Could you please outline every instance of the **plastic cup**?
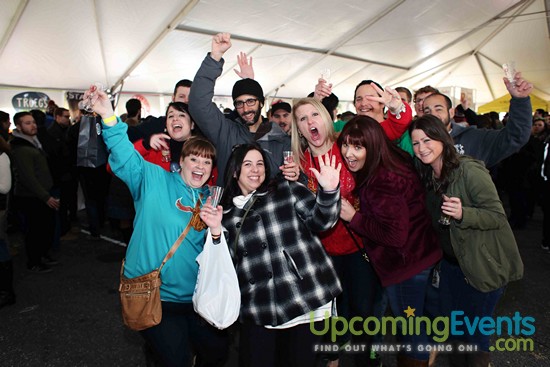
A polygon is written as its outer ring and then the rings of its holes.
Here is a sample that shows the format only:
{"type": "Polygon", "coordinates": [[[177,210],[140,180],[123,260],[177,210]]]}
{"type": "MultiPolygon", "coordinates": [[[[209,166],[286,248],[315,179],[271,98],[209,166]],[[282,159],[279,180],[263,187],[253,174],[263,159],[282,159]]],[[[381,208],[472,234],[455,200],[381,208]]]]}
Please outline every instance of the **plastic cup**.
{"type": "Polygon", "coordinates": [[[211,204],[214,208],[217,207],[222,197],[224,190],[224,188],[219,186],[211,186],[210,189],[209,187],[210,191],[211,204]]]}
{"type": "Polygon", "coordinates": [[[516,65],[515,61],[509,61],[506,63],[502,64],[502,67],[505,74],[506,79],[507,78],[511,85],[515,87],[515,83],[516,65]]]}
{"type": "Polygon", "coordinates": [[[283,162],[285,165],[290,163],[293,162],[293,152],[291,151],[283,151],[283,162]]]}

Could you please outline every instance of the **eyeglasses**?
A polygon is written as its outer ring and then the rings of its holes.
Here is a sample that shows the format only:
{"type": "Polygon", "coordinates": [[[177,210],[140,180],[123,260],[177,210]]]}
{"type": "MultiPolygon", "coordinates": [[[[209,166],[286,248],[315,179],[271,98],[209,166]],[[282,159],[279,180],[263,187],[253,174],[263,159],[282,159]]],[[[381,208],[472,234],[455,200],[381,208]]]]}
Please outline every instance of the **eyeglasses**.
{"type": "Polygon", "coordinates": [[[415,105],[416,104],[420,104],[427,98],[425,97],[423,98],[419,98],[414,100],[415,105]]]}
{"type": "Polygon", "coordinates": [[[234,103],[234,107],[238,109],[242,108],[244,105],[245,104],[250,107],[255,105],[255,103],[259,100],[256,98],[251,98],[244,101],[239,101],[235,100],[234,103]]]}

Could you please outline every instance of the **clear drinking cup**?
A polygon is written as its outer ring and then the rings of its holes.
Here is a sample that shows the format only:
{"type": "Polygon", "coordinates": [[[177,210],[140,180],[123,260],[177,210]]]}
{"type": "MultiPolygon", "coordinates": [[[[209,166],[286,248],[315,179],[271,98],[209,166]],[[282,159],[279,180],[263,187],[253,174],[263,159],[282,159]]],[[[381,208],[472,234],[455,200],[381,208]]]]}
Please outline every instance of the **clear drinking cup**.
{"type": "MultiPolygon", "coordinates": [[[[451,222],[451,217],[452,216],[441,213],[439,220],[438,218],[438,223],[444,226],[449,226],[451,222]]],[[[448,194],[443,194],[441,200],[441,205],[445,202],[444,197],[445,196],[450,197],[450,195],[448,194]]]]}
{"type": "Polygon", "coordinates": [[[506,63],[502,64],[502,67],[505,74],[505,76],[513,87],[515,87],[515,83],[516,65],[515,61],[509,61],[506,63]]]}
{"type": "Polygon", "coordinates": [[[215,208],[217,207],[222,197],[224,190],[224,188],[219,186],[212,186],[209,188],[210,190],[211,205],[215,208]]]}
{"type": "Polygon", "coordinates": [[[293,152],[291,151],[283,151],[283,162],[285,165],[293,162],[293,152]]]}
{"type": "Polygon", "coordinates": [[[88,112],[93,112],[93,106],[94,104],[97,100],[98,96],[97,91],[99,90],[105,92],[106,88],[102,83],[98,82],[94,82],[90,88],[91,92],[87,98],[79,102],[79,109],[84,110],[88,112]]]}
{"type": "Polygon", "coordinates": [[[170,162],[171,158],[170,151],[169,149],[162,149],[161,152],[162,158],[162,162],[170,162]]]}

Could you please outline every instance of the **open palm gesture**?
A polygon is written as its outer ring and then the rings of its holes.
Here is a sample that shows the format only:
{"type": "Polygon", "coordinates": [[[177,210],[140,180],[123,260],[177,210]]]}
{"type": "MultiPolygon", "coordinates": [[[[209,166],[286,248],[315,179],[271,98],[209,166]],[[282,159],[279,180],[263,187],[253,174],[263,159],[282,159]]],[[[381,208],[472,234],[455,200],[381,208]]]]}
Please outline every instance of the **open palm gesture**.
{"type": "Polygon", "coordinates": [[[320,186],[326,191],[330,191],[335,190],[338,186],[340,181],[340,177],[341,163],[336,164],[336,156],[334,155],[331,157],[329,153],[328,153],[323,156],[319,156],[319,171],[315,168],[309,168],[315,176],[320,186]]]}

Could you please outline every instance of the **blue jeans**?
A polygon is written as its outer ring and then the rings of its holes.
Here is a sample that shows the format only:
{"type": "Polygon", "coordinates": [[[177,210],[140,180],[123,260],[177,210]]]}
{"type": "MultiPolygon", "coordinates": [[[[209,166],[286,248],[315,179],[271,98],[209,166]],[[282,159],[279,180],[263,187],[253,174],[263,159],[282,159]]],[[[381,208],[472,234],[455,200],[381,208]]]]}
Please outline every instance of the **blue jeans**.
{"type": "Polygon", "coordinates": [[[163,366],[192,367],[193,356],[197,354],[196,366],[220,367],[224,365],[228,354],[229,338],[226,330],[219,330],[210,325],[194,312],[192,303],[175,303],[162,301],[162,320],[160,324],[140,332],[162,361],[163,366]]]}
{"type": "MultiPolygon", "coordinates": [[[[430,278],[432,268],[430,267],[400,283],[385,287],[390,306],[395,317],[401,316],[407,318],[403,311],[409,307],[416,309],[413,316],[419,317],[424,315],[424,306],[427,284],[430,278]]],[[[430,354],[426,352],[418,352],[415,346],[420,344],[425,345],[428,341],[424,323],[421,323],[421,329],[419,335],[397,335],[397,338],[400,343],[412,345],[412,351],[403,353],[412,358],[420,360],[428,360],[430,354]]],[[[399,330],[401,325],[398,323],[399,330]]]]}
{"type": "MultiPolygon", "coordinates": [[[[483,292],[479,291],[466,282],[466,278],[459,265],[453,264],[445,260],[441,260],[440,297],[440,303],[441,311],[443,316],[450,316],[452,311],[464,311],[464,317],[468,317],[471,320],[477,316],[481,318],[486,316],[492,317],[497,303],[504,291],[505,287],[500,288],[489,292],[483,292]]],[[[482,334],[478,331],[471,335],[466,331],[462,336],[450,336],[456,341],[477,345],[481,351],[489,351],[489,346],[490,336],[482,334]]]]}

